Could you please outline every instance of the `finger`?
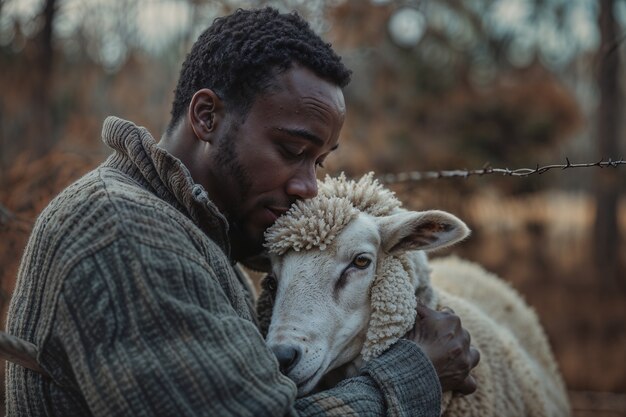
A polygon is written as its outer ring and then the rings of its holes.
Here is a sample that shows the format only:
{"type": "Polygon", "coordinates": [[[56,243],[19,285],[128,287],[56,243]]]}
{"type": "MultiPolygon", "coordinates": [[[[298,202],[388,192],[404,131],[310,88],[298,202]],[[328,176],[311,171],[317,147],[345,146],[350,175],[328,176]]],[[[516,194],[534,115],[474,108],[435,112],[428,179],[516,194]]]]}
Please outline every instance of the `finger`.
{"type": "Polygon", "coordinates": [[[463,329],[463,341],[467,346],[471,348],[471,336],[468,330],[464,328],[463,329]]]}
{"type": "Polygon", "coordinates": [[[452,313],[450,314],[455,314],[454,310],[451,308],[447,306],[443,306],[440,310],[440,311],[445,312],[452,313]]]}
{"type": "Polygon", "coordinates": [[[477,366],[480,361],[480,352],[475,348],[471,346],[470,345],[470,350],[469,354],[470,358],[470,364],[472,369],[477,366]]]}
{"type": "Polygon", "coordinates": [[[418,301],[417,304],[416,308],[417,314],[420,318],[424,318],[432,314],[432,310],[422,303],[418,301]]]}
{"type": "Polygon", "coordinates": [[[475,392],[477,388],[477,384],[473,376],[469,375],[465,380],[454,392],[462,395],[466,395],[471,394],[475,392]]]}

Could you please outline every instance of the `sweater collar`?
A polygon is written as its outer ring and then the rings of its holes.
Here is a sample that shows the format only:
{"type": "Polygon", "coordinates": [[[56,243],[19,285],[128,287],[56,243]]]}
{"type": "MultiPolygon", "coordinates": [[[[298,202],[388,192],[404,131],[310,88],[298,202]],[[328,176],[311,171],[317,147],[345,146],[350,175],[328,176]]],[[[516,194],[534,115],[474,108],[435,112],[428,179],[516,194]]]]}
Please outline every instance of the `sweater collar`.
{"type": "Polygon", "coordinates": [[[105,119],[102,131],[103,142],[116,151],[104,164],[127,174],[161,199],[172,205],[188,217],[207,235],[220,246],[228,257],[230,253],[230,246],[228,238],[228,224],[225,218],[219,211],[202,186],[194,182],[188,170],[182,162],[157,145],[156,141],[145,128],[137,126],[133,123],[116,117],[110,116],[105,119]]]}

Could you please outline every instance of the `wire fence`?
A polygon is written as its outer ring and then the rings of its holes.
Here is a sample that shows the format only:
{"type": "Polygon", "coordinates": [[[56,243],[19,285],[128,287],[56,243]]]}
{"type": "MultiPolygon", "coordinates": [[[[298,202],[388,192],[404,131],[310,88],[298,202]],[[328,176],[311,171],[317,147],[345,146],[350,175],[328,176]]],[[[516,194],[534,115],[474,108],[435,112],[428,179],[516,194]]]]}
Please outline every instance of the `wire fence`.
{"type": "Polygon", "coordinates": [[[379,177],[383,183],[390,184],[431,179],[454,178],[466,178],[472,176],[481,176],[493,174],[500,174],[505,176],[524,177],[536,174],[542,174],[548,171],[556,169],[567,170],[565,169],[596,167],[602,168],[609,167],[614,168],[626,164],[626,161],[622,158],[615,160],[609,158],[605,160],[604,158],[597,162],[593,163],[573,163],[566,157],[566,164],[556,164],[541,166],[538,165],[534,168],[520,168],[516,169],[504,168],[493,168],[489,164],[485,164],[482,168],[470,170],[465,169],[461,170],[419,171],[414,171],[385,174],[379,177]]]}
{"type": "Polygon", "coordinates": [[[570,390],[568,393],[571,405],[573,417],[622,417],[626,416],[626,393],[587,391],[570,390]]]}

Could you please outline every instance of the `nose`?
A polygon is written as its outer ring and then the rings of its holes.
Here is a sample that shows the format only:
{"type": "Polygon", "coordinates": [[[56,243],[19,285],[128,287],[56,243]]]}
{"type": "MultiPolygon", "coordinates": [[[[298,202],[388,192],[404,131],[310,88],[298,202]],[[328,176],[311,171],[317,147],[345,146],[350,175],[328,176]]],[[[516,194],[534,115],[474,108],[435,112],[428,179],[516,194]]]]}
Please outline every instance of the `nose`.
{"type": "Polygon", "coordinates": [[[301,357],[301,350],[298,346],[280,344],[282,345],[276,345],[271,348],[275,355],[279,363],[281,372],[284,374],[288,374],[289,371],[297,364],[301,357]]]}
{"type": "Polygon", "coordinates": [[[299,199],[309,199],[314,197],[318,194],[317,179],[314,165],[302,168],[302,171],[293,176],[288,182],[286,191],[288,195],[293,196],[299,199]]]}

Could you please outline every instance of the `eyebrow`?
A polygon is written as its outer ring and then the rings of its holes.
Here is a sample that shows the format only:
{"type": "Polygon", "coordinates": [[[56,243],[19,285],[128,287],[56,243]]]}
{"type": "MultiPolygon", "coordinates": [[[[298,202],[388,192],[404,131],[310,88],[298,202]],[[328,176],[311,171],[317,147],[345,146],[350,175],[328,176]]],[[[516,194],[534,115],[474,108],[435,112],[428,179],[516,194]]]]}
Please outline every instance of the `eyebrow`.
{"type": "MultiPolygon", "coordinates": [[[[291,136],[298,138],[304,139],[312,142],[319,147],[323,147],[324,141],[316,135],[309,131],[305,129],[299,128],[288,128],[278,127],[274,129],[276,129],[291,136]]],[[[332,152],[338,148],[338,144],[335,144],[331,149],[332,152]]]]}

